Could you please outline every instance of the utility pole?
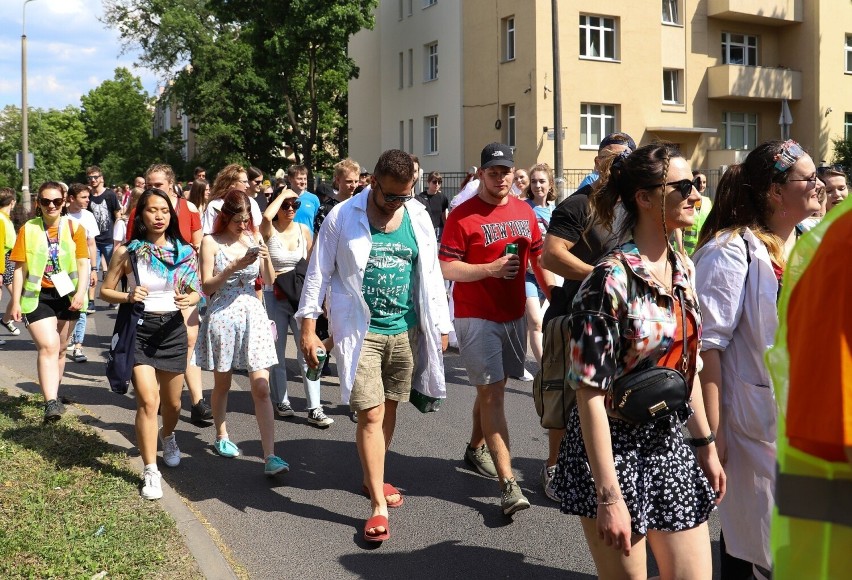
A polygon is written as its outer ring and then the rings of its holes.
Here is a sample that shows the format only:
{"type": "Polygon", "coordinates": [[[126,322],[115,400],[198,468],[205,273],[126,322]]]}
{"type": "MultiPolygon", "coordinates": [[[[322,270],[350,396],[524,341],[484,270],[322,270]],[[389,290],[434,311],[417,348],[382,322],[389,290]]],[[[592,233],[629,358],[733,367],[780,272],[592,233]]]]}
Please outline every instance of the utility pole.
{"type": "Polygon", "coordinates": [[[561,201],[565,188],[563,162],[563,132],[561,102],[561,84],[560,63],[559,32],[557,0],[551,0],[552,8],[552,33],[553,59],[554,127],[554,171],[556,179],[557,197],[561,201]]]}
{"type": "Polygon", "coordinates": [[[31,211],[31,201],[29,177],[29,158],[28,125],[27,82],[27,62],[26,55],[27,41],[25,23],[26,5],[35,0],[24,0],[22,10],[22,25],[21,48],[22,52],[21,63],[22,95],[22,108],[21,113],[22,135],[22,157],[21,161],[22,175],[22,197],[21,201],[26,215],[29,215],[31,211]]]}

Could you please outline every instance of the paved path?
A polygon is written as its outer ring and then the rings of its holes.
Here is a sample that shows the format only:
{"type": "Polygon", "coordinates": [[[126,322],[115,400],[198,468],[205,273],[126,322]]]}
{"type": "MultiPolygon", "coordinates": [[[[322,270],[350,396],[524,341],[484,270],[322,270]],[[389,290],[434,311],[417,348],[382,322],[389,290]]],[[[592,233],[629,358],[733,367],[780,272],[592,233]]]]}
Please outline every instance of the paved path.
{"type": "MultiPolygon", "coordinates": [[[[500,512],[497,482],[473,474],[461,460],[469,429],[474,390],[468,384],[456,354],[451,351],[445,358],[449,397],[438,413],[422,415],[411,405],[401,405],[396,435],[387,460],[386,479],[404,491],[405,505],[390,512],[391,540],[377,546],[362,541],[362,527],[369,514],[369,501],[360,494],[361,473],[354,444],[355,424],[348,419],[348,408],[340,405],[337,378],[323,381],[322,398],[335,425],[324,431],[307,424],[303,410],[305,402],[291,347],[288,367],[295,418],[276,420],[277,453],[291,464],[291,472],[271,479],[263,476],[260,444],[246,377],[236,375],[229,401],[229,431],[246,455],[234,460],[217,457],[210,447],[214,437],[213,426],[199,427],[189,423],[189,397],[184,394],[184,411],[176,433],[184,458],[178,468],[161,467],[165,481],[216,529],[231,553],[253,578],[407,578],[411,579],[498,578],[594,578],[594,569],[577,518],[566,516],[543,493],[538,479],[546,452],[547,438],[533,410],[530,383],[509,382],[506,399],[516,476],[533,507],[509,519],[500,512]]],[[[103,356],[114,322],[114,311],[101,311],[90,317],[84,351],[91,362],[79,364],[68,361],[61,395],[80,405],[88,413],[133,442],[134,399],[111,393],[103,376],[103,356]]],[[[22,390],[39,392],[35,376],[35,351],[26,329],[16,338],[0,332],[8,344],[0,348],[0,364],[31,380],[18,381],[22,390]]],[[[212,374],[203,373],[207,397],[212,386],[212,374]]],[[[718,532],[713,525],[714,554],[718,532]]]]}

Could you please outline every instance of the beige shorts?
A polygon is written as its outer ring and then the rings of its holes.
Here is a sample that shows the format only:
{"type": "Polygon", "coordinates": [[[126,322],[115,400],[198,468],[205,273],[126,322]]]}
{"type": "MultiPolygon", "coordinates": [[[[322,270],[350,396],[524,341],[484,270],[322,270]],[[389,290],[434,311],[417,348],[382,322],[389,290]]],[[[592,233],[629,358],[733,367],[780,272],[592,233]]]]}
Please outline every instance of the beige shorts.
{"type": "Polygon", "coordinates": [[[386,399],[402,402],[409,401],[414,365],[414,354],[417,350],[417,345],[420,331],[417,326],[405,332],[394,335],[386,335],[370,332],[366,334],[357,365],[353,387],[350,397],[350,408],[354,411],[360,411],[376,407],[384,403],[386,399]]]}

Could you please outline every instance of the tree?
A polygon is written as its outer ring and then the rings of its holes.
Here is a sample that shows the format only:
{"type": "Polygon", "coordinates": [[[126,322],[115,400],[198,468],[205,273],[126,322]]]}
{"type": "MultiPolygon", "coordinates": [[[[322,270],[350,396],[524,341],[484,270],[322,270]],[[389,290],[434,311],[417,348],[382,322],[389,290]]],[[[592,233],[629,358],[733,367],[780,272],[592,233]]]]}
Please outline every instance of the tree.
{"type": "Polygon", "coordinates": [[[832,140],[834,148],[833,164],[838,164],[843,166],[847,172],[852,171],[852,139],[842,139],[838,138],[832,140]]]}
{"type": "Polygon", "coordinates": [[[373,12],[378,0],[172,0],[164,3],[147,0],[105,0],[105,21],[117,29],[124,40],[141,48],[141,62],[171,80],[167,92],[194,121],[204,161],[211,166],[242,160],[268,169],[285,164],[284,145],[291,147],[298,161],[303,161],[311,170],[328,166],[347,153],[346,108],[348,81],[357,75],[357,68],[347,54],[349,36],[362,29],[374,26],[373,12]]]}
{"type": "Polygon", "coordinates": [[[128,181],[140,173],[160,156],[152,136],[152,100],[142,86],[141,80],[125,68],[116,68],[113,79],[105,81],[87,94],[81,97],[82,109],[80,116],[85,127],[86,137],[84,152],[86,165],[96,164],[100,166],[108,183],[121,180],[128,181]]]}
{"type": "MultiPolygon", "coordinates": [[[[86,133],[77,108],[69,106],[62,110],[29,109],[28,125],[29,131],[29,150],[33,153],[35,164],[30,173],[31,188],[34,192],[42,182],[49,180],[61,180],[69,183],[79,178],[83,168],[83,161],[80,153],[86,140],[86,133]]],[[[21,116],[19,108],[10,105],[0,110],[0,185],[12,187],[19,191],[22,183],[21,173],[16,166],[16,153],[21,150],[21,116]]]]}

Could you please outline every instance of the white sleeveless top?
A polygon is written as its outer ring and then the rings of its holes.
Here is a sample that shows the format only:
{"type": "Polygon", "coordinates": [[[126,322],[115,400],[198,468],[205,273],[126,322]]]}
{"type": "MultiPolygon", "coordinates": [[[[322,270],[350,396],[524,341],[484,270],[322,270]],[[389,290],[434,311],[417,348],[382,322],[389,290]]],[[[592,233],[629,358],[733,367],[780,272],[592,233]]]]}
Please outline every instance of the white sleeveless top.
{"type": "MultiPolygon", "coordinates": [[[[148,294],[144,300],[145,311],[149,313],[159,313],[174,312],[178,309],[175,303],[175,289],[171,280],[167,280],[150,269],[147,262],[140,260],[137,264],[140,285],[148,288],[148,294]]],[[[132,283],[133,277],[132,272],[129,277],[132,283]]]]}
{"type": "Polygon", "coordinates": [[[307,257],[307,245],[301,225],[297,224],[299,233],[297,247],[293,250],[286,250],[276,230],[267,242],[268,249],[273,266],[275,272],[280,274],[293,270],[298,261],[307,257]]]}

